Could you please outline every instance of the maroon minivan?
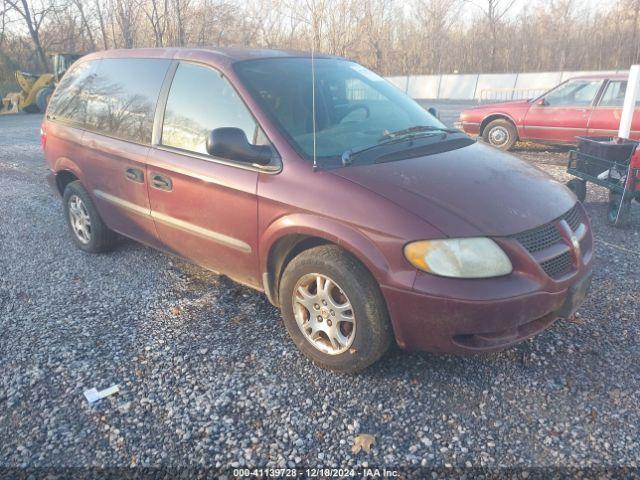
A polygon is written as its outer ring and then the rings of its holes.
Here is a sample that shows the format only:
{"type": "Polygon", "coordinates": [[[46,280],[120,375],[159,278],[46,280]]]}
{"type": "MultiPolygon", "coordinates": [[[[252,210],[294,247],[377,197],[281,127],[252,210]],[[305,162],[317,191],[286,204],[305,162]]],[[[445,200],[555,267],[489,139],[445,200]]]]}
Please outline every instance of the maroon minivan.
{"type": "Polygon", "coordinates": [[[227,49],[142,49],[100,52],[83,57],[67,73],[55,91],[42,126],[42,138],[51,184],[63,197],[65,213],[75,245],[87,252],[105,252],[116,244],[117,233],[191,261],[263,292],[282,310],[285,325],[297,348],[320,366],[341,371],[357,371],[378,360],[394,341],[402,348],[457,353],[495,351],[541,332],[558,318],[569,317],[585,297],[590,280],[593,243],[588,217],[571,192],[537,168],[452,130],[373,72],[340,57],[320,56],[313,61],[307,54],[279,51],[227,49]]]}

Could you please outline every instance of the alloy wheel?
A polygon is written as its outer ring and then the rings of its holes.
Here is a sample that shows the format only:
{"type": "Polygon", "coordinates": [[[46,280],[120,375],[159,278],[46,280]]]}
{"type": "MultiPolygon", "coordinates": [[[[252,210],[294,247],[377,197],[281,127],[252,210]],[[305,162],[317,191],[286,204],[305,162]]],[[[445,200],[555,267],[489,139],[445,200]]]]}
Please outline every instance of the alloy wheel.
{"type": "Polygon", "coordinates": [[[356,321],[351,303],[340,286],[328,276],[316,273],[312,273],[303,276],[298,280],[293,293],[293,305],[296,321],[306,340],[314,347],[324,353],[331,355],[338,355],[348,350],[352,344],[355,337],[356,327],[356,321]]]}
{"type": "Polygon", "coordinates": [[[68,203],[68,207],[70,222],[73,232],[80,242],[87,245],[91,239],[91,220],[85,205],[81,198],[79,196],[74,194],[69,197],[68,203]]]}

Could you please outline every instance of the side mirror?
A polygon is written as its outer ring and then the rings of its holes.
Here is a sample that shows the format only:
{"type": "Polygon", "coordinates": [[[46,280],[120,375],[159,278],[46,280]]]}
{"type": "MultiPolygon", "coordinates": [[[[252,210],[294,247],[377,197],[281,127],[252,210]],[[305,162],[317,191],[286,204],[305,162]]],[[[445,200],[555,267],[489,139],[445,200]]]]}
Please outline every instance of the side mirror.
{"type": "Polygon", "coordinates": [[[431,115],[438,119],[440,119],[439,110],[434,107],[429,107],[427,110],[431,115]]]}
{"type": "Polygon", "coordinates": [[[272,149],[267,145],[253,145],[248,142],[245,132],[242,129],[233,127],[223,127],[212,130],[206,140],[206,150],[210,155],[236,161],[266,165],[271,162],[273,155],[272,149]]]}
{"type": "Polygon", "coordinates": [[[548,104],[548,102],[544,99],[546,98],[541,98],[534,103],[539,106],[547,106],[548,104]]]}

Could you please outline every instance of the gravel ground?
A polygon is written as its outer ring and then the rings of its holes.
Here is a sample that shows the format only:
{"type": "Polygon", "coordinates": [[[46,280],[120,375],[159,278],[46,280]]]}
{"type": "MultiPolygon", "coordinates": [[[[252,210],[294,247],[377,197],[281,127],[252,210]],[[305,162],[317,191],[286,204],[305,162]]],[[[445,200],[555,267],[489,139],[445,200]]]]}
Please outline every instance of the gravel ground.
{"type": "MultiPolygon", "coordinates": [[[[72,246],[63,218],[61,204],[48,187],[38,140],[39,116],[0,116],[0,467],[138,466],[386,466],[391,468],[424,467],[583,467],[623,465],[637,468],[640,461],[640,363],[638,297],[640,289],[640,206],[634,206],[633,225],[620,231],[605,225],[605,190],[590,187],[586,204],[598,242],[592,293],[574,320],[560,322],[540,336],[501,353],[471,357],[392,352],[374,367],[357,376],[339,376],[314,367],[290,344],[278,313],[261,294],[131,241],[124,241],[114,253],[88,256],[72,246]],[[90,387],[103,388],[119,383],[121,393],[90,406],[82,395],[90,387]],[[351,453],[353,437],[361,432],[375,436],[376,444],[370,453],[351,453]]],[[[565,151],[539,148],[515,151],[563,181],[565,151]]]]}

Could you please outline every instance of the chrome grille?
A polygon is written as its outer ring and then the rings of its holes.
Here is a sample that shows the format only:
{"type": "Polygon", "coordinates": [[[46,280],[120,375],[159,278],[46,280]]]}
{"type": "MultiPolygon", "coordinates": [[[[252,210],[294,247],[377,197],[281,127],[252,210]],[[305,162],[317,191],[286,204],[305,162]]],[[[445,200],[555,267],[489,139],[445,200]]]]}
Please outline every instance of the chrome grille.
{"type": "MultiPolygon", "coordinates": [[[[578,205],[577,204],[557,219],[550,223],[522,233],[513,236],[526,250],[533,254],[544,250],[563,241],[559,230],[556,225],[558,221],[565,220],[573,232],[578,229],[582,221],[578,205]]],[[[573,265],[571,253],[567,251],[555,257],[540,263],[543,270],[552,278],[558,278],[562,276],[572,269],[573,265]]]]}

